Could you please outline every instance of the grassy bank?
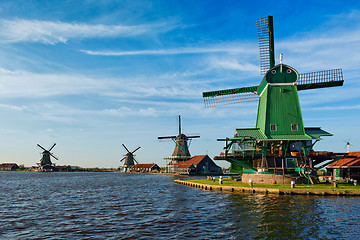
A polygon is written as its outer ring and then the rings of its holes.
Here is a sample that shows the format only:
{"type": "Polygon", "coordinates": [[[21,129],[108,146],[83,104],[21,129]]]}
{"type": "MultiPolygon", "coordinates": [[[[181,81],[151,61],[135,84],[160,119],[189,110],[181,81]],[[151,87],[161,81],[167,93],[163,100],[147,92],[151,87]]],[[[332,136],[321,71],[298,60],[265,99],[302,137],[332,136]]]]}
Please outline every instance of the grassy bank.
{"type": "MultiPolygon", "coordinates": [[[[295,189],[308,191],[309,190],[334,191],[360,191],[360,186],[355,186],[351,183],[339,182],[337,188],[334,187],[332,183],[327,183],[323,182],[323,183],[311,185],[303,184],[296,184],[295,189]]],[[[249,184],[240,181],[236,181],[230,178],[224,178],[222,186],[219,183],[219,178],[214,181],[209,179],[187,179],[184,181],[194,183],[217,186],[243,187],[250,188],[249,184]]],[[[277,189],[290,190],[292,189],[290,184],[265,184],[253,183],[252,188],[256,188],[277,189]]]]}

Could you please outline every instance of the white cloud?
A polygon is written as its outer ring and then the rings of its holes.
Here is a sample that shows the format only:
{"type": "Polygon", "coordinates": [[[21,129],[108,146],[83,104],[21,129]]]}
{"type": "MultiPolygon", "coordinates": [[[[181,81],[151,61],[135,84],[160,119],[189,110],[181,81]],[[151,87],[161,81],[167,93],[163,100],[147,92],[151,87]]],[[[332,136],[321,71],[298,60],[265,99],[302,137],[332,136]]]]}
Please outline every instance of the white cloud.
{"type": "Polygon", "coordinates": [[[69,23],[57,21],[55,22],[47,21],[17,19],[15,20],[0,20],[0,27],[2,30],[0,33],[0,40],[6,42],[38,42],[48,44],[66,43],[69,39],[80,38],[80,39],[87,38],[120,37],[131,37],[161,31],[165,31],[172,27],[167,26],[167,28],[162,24],[147,24],[130,26],[122,25],[103,25],[101,24],[93,25],[82,23],[69,23]]]}
{"type": "Polygon", "coordinates": [[[16,111],[23,111],[27,109],[27,106],[22,105],[20,106],[12,105],[4,104],[0,104],[0,108],[4,109],[8,109],[16,111]]]}
{"type": "Polygon", "coordinates": [[[103,88],[103,82],[96,79],[89,78],[81,75],[61,74],[43,74],[24,71],[11,71],[2,69],[0,72],[0,91],[1,97],[8,97],[12,98],[17,97],[28,97],[32,98],[52,96],[59,95],[74,94],[88,92],[94,92],[103,88]]]}
{"type": "Polygon", "coordinates": [[[360,42],[360,31],[356,29],[345,32],[340,33],[336,33],[332,32],[322,33],[322,36],[316,36],[316,33],[313,34],[309,33],[310,37],[308,36],[296,40],[292,39],[284,42],[280,42],[279,45],[281,48],[288,49],[296,53],[301,53],[315,51],[326,48],[329,46],[333,46],[336,47],[340,45],[343,48],[345,44],[360,42]]]}
{"type": "Polygon", "coordinates": [[[332,106],[316,107],[312,108],[312,110],[319,111],[319,110],[322,111],[322,110],[327,111],[333,111],[337,110],[335,111],[348,110],[355,110],[360,109],[360,105],[355,105],[351,106],[347,105],[349,106],[332,106]]]}
{"type": "Polygon", "coordinates": [[[127,107],[120,107],[122,108],[114,109],[106,109],[102,112],[104,113],[116,116],[124,117],[127,116],[137,116],[141,117],[146,116],[151,116],[156,117],[157,115],[157,110],[151,107],[145,108],[134,109],[127,107]]]}
{"type": "Polygon", "coordinates": [[[240,62],[236,59],[230,58],[218,59],[220,58],[214,58],[210,60],[211,65],[216,68],[221,68],[231,70],[247,71],[260,73],[259,66],[249,63],[246,61],[243,62],[245,63],[238,63],[240,62]]]}
{"type": "Polygon", "coordinates": [[[277,53],[284,52],[284,62],[295,66],[300,69],[301,68],[307,71],[331,68],[337,68],[341,67],[345,69],[352,69],[357,70],[360,63],[360,55],[355,53],[360,52],[360,25],[359,10],[346,15],[338,16],[333,16],[328,23],[324,23],[325,27],[320,27],[309,32],[303,33],[298,33],[275,44],[277,53]]]}
{"type": "Polygon", "coordinates": [[[240,46],[240,45],[229,44],[224,46],[218,46],[192,47],[182,47],[170,49],[145,50],[131,51],[124,51],[106,50],[100,51],[84,50],[80,50],[87,54],[93,55],[110,56],[115,56],[136,55],[167,55],[188,54],[192,54],[215,53],[220,53],[220,52],[233,54],[246,53],[251,53],[255,52],[251,49],[244,47],[244,45],[240,46]]]}
{"type": "MultiPolygon", "coordinates": [[[[59,96],[81,96],[85,94],[92,94],[95,96],[100,96],[118,101],[122,100],[132,102],[136,100],[152,101],[164,101],[164,99],[175,99],[179,100],[183,99],[187,100],[201,97],[202,86],[200,81],[191,82],[191,80],[181,77],[173,76],[171,80],[167,74],[157,76],[158,83],[155,86],[151,77],[145,76],[124,77],[112,78],[88,76],[79,74],[63,73],[55,73],[51,74],[45,73],[36,73],[25,71],[12,71],[4,69],[0,69],[0,98],[17,99],[15,98],[38,99],[59,96]]],[[[19,110],[23,110],[24,106],[18,107],[7,105],[0,105],[3,108],[10,108],[19,110]]]]}

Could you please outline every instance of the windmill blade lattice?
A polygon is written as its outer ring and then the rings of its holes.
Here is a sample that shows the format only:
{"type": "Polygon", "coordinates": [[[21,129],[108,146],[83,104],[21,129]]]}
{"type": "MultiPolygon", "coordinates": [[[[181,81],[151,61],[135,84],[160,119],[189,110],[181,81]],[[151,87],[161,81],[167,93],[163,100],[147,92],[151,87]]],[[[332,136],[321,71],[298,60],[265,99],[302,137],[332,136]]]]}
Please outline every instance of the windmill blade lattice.
{"type": "Polygon", "coordinates": [[[129,152],[130,152],[124,144],[122,144],[126,151],[129,152]]]}
{"type": "Polygon", "coordinates": [[[51,153],[50,154],[54,159],[59,160],[58,158],[51,153]]]}
{"type": "Polygon", "coordinates": [[[224,90],[208,92],[204,92],[203,95],[205,107],[208,108],[226,105],[239,103],[246,102],[253,102],[258,101],[259,97],[256,92],[258,87],[256,86],[252,86],[254,87],[245,87],[241,88],[224,90]]]}
{"type": "Polygon", "coordinates": [[[39,144],[36,145],[42,149],[42,150],[47,151],[46,149],[39,144]]]}
{"type": "Polygon", "coordinates": [[[158,137],[158,140],[164,140],[167,139],[165,140],[171,139],[175,139],[176,138],[175,134],[174,136],[168,136],[158,137]]]}
{"type": "Polygon", "coordinates": [[[257,30],[259,43],[260,57],[260,71],[261,75],[263,75],[271,68],[275,65],[274,48],[274,44],[273,23],[273,19],[272,15],[267,17],[261,18],[256,20],[257,30]]]}
{"type": "Polygon", "coordinates": [[[55,147],[56,143],[52,144],[54,145],[47,151],[50,151],[55,147]]]}
{"type": "Polygon", "coordinates": [[[135,149],[135,150],[131,152],[133,154],[134,153],[141,148],[140,145],[139,147],[135,149]]]}
{"type": "Polygon", "coordinates": [[[200,138],[200,136],[198,135],[193,135],[191,136],[185,136],[189,139],[194,138],[200,138]]]}
{"type": "Polygon", "coordinates": [[[342,86],[344,81],[343,76],[342,69],[330,69],[332,70],[327,70],[315,72],[299,74],[299,79],[297,82],[297,89],[299,90],[303,90],[319,88],[331,87],[342,86]]]}

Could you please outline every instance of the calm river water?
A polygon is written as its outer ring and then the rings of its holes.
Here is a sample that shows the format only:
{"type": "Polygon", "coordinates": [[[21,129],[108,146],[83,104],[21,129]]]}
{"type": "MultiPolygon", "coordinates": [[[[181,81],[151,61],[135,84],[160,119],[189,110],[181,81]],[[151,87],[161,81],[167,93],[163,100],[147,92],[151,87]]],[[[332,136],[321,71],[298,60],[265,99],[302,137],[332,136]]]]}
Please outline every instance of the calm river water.
{"type": "Polygon", "coordinates": [[[175,184],[172,176],[158,175],[115,173],[51,173],[29,172],[0,172],[0,239],[357,239],[360,234],[360,198],[352,197],[281,196],[275,195],[241,194],[231,194],[205,191],[175,184]]]}

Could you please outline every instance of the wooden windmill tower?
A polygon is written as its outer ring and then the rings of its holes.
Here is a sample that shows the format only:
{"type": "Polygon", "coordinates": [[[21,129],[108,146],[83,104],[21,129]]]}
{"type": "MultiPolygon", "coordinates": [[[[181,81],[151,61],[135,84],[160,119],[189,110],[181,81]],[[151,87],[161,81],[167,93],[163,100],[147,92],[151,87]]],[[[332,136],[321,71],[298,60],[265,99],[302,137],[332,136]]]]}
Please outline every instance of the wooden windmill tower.
{"type": "Polygon", "coordinates": [[[138,163],[136,159],[134,157],[134,153],[141,147],[136,148],[134,151],[130,152],[127,147],[123,144],[122,144],[125,149],[127,152],[124,157],[124,158],[121,159],[120,162],[124,161],[123,170],[121,171],[126,172],[128,172],[135,164],[135,162],[138,163]]]}
{"type": "Polygon", "coordinates": [[[171,139],[175,144],[175,148],[173,152],[172,156],[163,158],[171,161],[169,165],[172,165],[177,164],[182,161],[185,161],[191,158],[191,155],[189,151],[189,146],[188,141],[191,141],[191,139],[196,138],[200,138],[200,136],[198,135],[187,136],[181,132],[181,116],[179,115],[178,135],[176,137],[175,135],[171,136],[158,137],[159,140],[167,139],[171,139]]]}
{"type": "Polygon", "coordinates": [[[260,52],[260,72],[265,75],[258,86],[245,87],[218,91],[204,92],[203,96],[206,108],[244,102],[259,101],[256,124],[256,128],[243,128],[237,129],[233,138],[217,139],[225,142],[224,154],[214,159],[223,159],[231,162],[231,170],[246,173],[268,173],[273,175],[280,169],[283,175],[288,172],[298,172],[308,176],[313,165],[312,157],[308,156],[314,144],[319,141],[321,136],[330,136],[333,135],[319,128],[308,128],[304,127],[298,95],[298,91],[339,86],[343,86],[343,75],[341,69],[335,69],[309,73],[299,74],[293,67],[283,64],[280,54],[280,64],[275,65],[274,48],[273,19],[271,15],[257,20],[257,24],[260,52]]]}
{"type": "Polygon", "coordinates": [[[58,168],[54,166],[54,165],[51,161],[51,157],[52,157],[57,160],[58,160],[58,158],[54,156],[51,152],[51,150],[55,147],[56,143],[54,143],[52,147],[48,150],[43,147],[39,144],[36,145],[41,148],[43,150],[42,154],[42,158],[40,160],[39,167],[39,171],[58,171],[58,168]]]}

